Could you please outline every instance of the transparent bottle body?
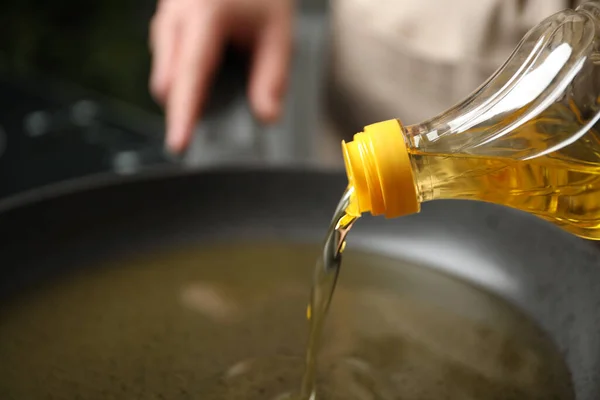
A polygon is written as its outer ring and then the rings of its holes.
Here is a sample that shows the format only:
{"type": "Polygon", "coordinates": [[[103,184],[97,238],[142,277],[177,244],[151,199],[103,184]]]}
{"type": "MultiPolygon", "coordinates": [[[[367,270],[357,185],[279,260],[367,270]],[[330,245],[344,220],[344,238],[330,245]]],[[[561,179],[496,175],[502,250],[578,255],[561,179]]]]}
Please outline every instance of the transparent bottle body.
{"type": "Polygon", "coordinates": [[[424,123],[405,127],[405,133],[420,201],[439,199],[475,199],[506,205],[537,215],[558,225],[579,236],[600,240],[600,2],[589,2],[574,10],[563,11],[545,20],[528,33],[508,60],[492,77],[463,102],[446,112],[424,123]]]}

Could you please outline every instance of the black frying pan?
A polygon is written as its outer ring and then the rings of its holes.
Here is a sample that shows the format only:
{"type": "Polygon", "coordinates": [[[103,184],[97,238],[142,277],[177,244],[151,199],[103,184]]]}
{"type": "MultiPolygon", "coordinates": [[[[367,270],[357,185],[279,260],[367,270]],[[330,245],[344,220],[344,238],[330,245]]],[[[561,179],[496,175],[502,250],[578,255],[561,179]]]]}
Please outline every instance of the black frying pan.
{"type": "MultiPolygon", "coordinates": [[[[41,200],[41,192],[5,201],[0,217],[0,309],[44,281],[68,276],[69,272],[91,262],[162,247],[226,239],[270,239],[320,243],[331,215],[346,183],[343,174],[299,171],[241,171],[231,170],[180,175],[139,178],[134,181],[97,185],[77,190],[48,190],[41,200]]],[[[574,237],[540,220],[516,211],[491,205],[467,202],[437,202],[425,205],[421,214],[395,220],[366,217],[359,221],[350,236],[350,248],[362,247],[392,256],[411,260],[456,275],[503,297],[529,315],[549,334],[563,354],[570,370],[577,400],[600,400],[600,251],[593,244],[574,237]]]]}

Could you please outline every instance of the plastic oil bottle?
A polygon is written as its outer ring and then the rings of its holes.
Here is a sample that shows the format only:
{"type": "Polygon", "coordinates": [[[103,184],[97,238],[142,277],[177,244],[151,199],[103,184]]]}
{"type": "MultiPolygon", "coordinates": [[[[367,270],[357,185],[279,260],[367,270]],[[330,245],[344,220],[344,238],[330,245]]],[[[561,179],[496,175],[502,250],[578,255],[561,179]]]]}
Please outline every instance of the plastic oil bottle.
{"type": "Polygon", "coordinates": [[[591,1],[574,10],[566,10],[551,16],[529,31],[503,66],[470,96],[455,107],[421,124],[404,127],[397,119],[369,125],[350,142],[342,144],[349,184],[355,194],[346,212],[357,216],[365,212],[392,218],[418,212],[422,202],[439,199],[472,199],[504,205],[534,214],[584,238],[600,240],[600,83],[600,1],[591,1]]]}

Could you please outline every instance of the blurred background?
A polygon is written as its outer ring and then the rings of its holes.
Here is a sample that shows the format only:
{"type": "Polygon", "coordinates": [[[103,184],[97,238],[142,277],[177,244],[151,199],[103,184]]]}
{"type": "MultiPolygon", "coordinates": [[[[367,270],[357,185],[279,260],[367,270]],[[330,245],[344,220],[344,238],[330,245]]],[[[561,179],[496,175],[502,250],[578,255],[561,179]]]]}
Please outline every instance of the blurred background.
{"type": "Polygon", "coordinates": [[[340,161],[337,138],[332,152],[324,155],[322,143],[316,143],[319,136],[322,84],[327,17],[325,1],[301,1],[295,31],[295,53],[291,86],[284,116],[278,124],[267,128],[259,125],[249,113],[245,93],[245,72],[247,61],[244,56],[229,51],[215,84],[206,114],[198,128],[196,137],[189,151],[183,157],[175,158],[163,151],[164,125],[162,111],[153,101],[148,90],[148,78],[151,60],[148,48],[148,26],[156,6],[156,0],[106,0],[88,3],[72,0],[45,1],[41,0],[7,0],[0,3],[0,198],[45,185],[97,174],[133,174],[148,168],[203,168],[226,164],[304,164],[311,163],[336,164],[340,161]]]}
{"type": "Polygon", "coordinates": [[[199,169],[223,165],[290,165],[300,167],[341,168],[340,142],[371,122],[400,116],[405,124],[416,123],[445,110],[481,84],[505,59],[529,27],[562,8],[576,5],[579,1],[551,0],[474,1],[406,0],[301,0],[296,14],[292,71],[283,117],[275,126],[261,127],[250,114],[245,93],[247,60],[243,55],[229,51],[215,81],[210,101],[189,150],[182,157],[173,157],[163,150],[164,121],[161,109],[153,102],[148,90],[149,69],[148,26],[156,6],[156,0],[107,0],[83,3],[73,0],[5,0],[0,3],[0,199],[53,183],[100,174],[132,175],[151,168],[176,168],[199,169]]]}

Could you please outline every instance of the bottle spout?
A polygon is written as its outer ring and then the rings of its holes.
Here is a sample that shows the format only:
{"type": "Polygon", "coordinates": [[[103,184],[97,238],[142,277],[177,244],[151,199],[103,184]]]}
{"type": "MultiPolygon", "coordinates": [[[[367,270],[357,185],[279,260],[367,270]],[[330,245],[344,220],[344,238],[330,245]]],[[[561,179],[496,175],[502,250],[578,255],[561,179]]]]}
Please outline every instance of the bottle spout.
{"type": "Polygon", "coordinates": [[[419,212],[420,206],[414,179],[410,157],[404,138],[403,128],[398,120],[389,120],[365,127],[363,132],[355,134],[352,142],[342,142],[342,147],[346,170],[350,186],[354,188],[354,196],[349,212],[355,212],[359,215],[368,211],[373,215],[385,215],[388,219],[419,212]]]}

